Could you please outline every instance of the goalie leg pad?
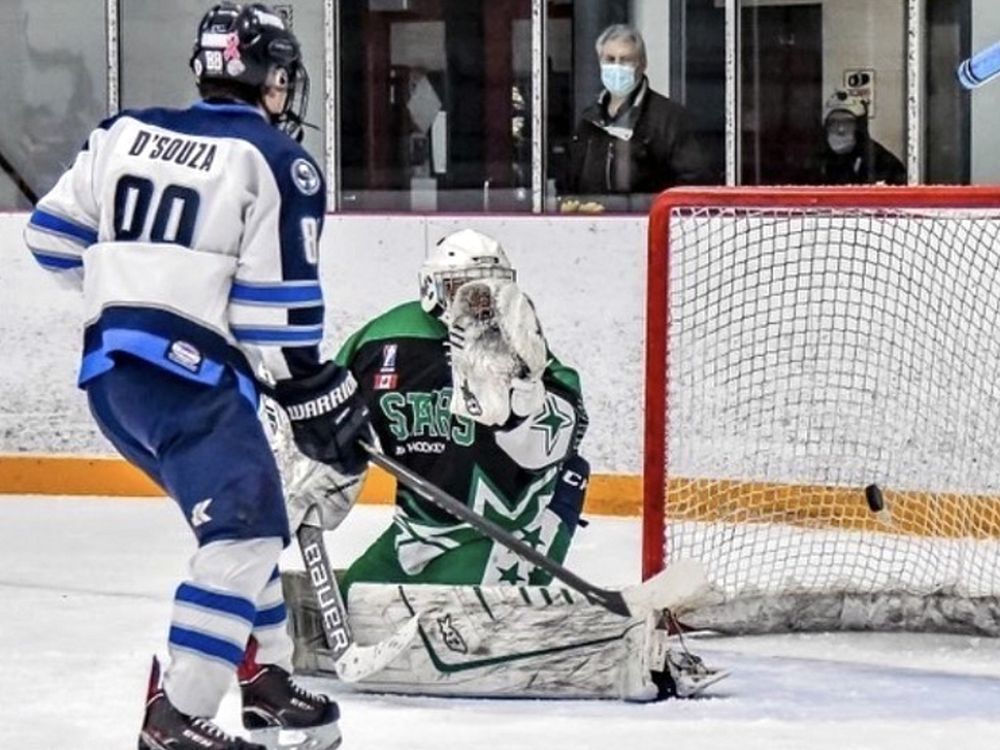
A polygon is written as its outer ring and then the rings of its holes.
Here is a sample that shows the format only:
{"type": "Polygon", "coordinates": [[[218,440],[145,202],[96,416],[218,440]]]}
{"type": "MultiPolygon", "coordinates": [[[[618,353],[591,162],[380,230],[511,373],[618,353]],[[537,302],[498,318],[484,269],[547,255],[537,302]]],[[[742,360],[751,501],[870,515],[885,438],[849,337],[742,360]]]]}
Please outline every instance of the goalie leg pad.
{"type": "Polygon", "coordinates": [[[561,587],[465,586],[358,584],[351,588],[349,609],[352,629],[366,638],[380,638],[417,612],[421,613],[421,628],[410,649],[376,675],[355,685],[359,690],[478,697],[595,698],[647,701],[659,697],[649,666],[647,645],[653,626],[652,620],[626,620],[588,602],[579,595],[561,587]]]}
{"type": "MultiPolygon", "coordinates": [[[[642,620],[625,620],[561,587],[407,585],[356,583],[350,591],[350,625],[360,643],[378,642],[394,632],[415,613],[420,613],[421,625],[409,648],[383,670],[351,686],[359,691],[468,697],[503,697],[620,699],[638,702],[697,695],[729,673],[707,667],[682,645],[677,648],[655,612],[642,620]]],[[[325,644],[318,609],[304,574],[294,572],[283,575],[295,652],[295,671],[328,675],[335,672],[333,659],[325,644]]]]}
{"type": "MultiPolygon", "coordinates": [[[[557,587],[408,585],[357,583],[350,590],[349,620],[357,641],[364,644],[381,640],[419,611],[422,623],[411,647],[380,672],[351,686],[361,691],[477,697],[596,698],[649,701],[660,695],[649,666],[651,621],[625,620],[585,601],[579,594],[557,587]]],[[[295,646],[293,661],[296,672],[334,674],[334,661],[326,645],[317,604],[303,572],[286,572],[282,576],[292,638],[295,646]]]]}

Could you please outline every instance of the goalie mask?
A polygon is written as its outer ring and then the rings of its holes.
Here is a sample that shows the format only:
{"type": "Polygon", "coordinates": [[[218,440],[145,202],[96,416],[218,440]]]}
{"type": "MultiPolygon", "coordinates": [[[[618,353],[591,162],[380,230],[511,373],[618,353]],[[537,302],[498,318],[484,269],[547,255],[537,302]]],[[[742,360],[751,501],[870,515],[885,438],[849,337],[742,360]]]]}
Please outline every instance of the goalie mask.
{"type": "Polygon", "coordinates": [[[498,279],[512,282],[516,280],[516,274],[500,244],[494,239],[475,230],[465,229],[446,236],[430,251],[421,268],[419,275],[422,309],[440,318],[446,316],[450,304],[459,288],[468,281],[479,279],[498,279]]]}
{"type": "Polygon", "coordinates": [[[301,140],[308,100],[309,78],[302,61],[300,46],[296,38],[288,29],[283,17],[263,4],[222,3],[209,10],[200,22],[190,62],[190,66],[200,87],[209,83],[228,88],[240,98],[264,107],[274,125],[297,140],[301,140]]]}

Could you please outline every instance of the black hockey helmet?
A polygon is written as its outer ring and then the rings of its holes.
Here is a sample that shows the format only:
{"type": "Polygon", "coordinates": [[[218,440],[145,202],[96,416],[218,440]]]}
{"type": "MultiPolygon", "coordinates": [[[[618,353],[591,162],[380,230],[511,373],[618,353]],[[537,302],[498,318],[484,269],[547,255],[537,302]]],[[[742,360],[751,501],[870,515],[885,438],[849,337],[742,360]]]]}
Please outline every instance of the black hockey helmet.
{"type": "Polygon", "coordinates": [[[265,87],[278,86],[288,90],[282,111],[271,115],[274,125],[300,141],[308,100],[309,78],[302,61],[300,45],[280,14],[261,3],[242,4],[226,2],[213,6],[203,17],[199,25],[190,63],[200,88],[211,82],[213,89],[227,88],[241,98],[251,98],[253,103],[262,102],[265,87]]]}

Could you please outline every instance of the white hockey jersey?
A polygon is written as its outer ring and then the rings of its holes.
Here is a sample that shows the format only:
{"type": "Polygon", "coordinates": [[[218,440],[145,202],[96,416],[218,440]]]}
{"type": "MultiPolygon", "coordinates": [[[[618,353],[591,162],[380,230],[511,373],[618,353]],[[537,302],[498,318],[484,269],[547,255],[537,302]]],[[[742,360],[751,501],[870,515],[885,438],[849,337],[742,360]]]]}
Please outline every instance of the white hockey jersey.
{"type": "Polygon", "coordinates": [[[252,389],[252,375],[262,365],[276,380],[308,375],[318,368],[324,309],[317,268],[319,241],[325,209],[325,185],[317,165],[297,143],[270,125],[258,109],[238,103],[200,102],[186,110],[158,109],[126,112],[99,125],[71,167],[38,204],[24,232],[27,244],[40,265],[84,292],[86,319],[80,385],[113,367],[113,353],[124,351],[189,379],[214,385],[228,367],[234,369],[244,389],[252,389]]]}

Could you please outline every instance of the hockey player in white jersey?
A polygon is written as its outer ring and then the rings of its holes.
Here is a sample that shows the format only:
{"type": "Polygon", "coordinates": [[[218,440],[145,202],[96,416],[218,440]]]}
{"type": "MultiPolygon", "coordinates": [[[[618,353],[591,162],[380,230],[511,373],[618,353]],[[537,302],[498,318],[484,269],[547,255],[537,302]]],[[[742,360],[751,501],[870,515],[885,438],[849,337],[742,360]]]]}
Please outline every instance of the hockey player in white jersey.
{"type": "Polygon", "coordinates": [[[325,212],[325,187],[318,166],[294,139],[302,125],[308,84],[298,42],[280,16],[262,4],[214,6],[201,20],[190,64],[203,99],[184,111],[161,108],[125,112],[98,125],[72,166],[33,211],[24,236],[37,261],[60,279],[83,290],[86,324],[79,380],[101,431],[127,459],[147,473],[179,504],[198,542],[188,577],[176,590],[168,638],[169,658],[161,684],[155,660],[139,749],[222,750],[263,747],[225,734],[212,720],[250,642],[259,665],[240,673],[244,726],[267,744],[318,750],[339,745],[338,707],[330,698],[305,692],[290,679],[292,650],[276,562],[291,536],[278,471],[257,416],[258,390],[268,390],[290,414],[296,442],[305,454],[348,474],[359,473],[366,463],[355,442],[368,427],[368,414],[348,370],[319,359],[324,307],[317,271],[319,240],[325,212]]]}

